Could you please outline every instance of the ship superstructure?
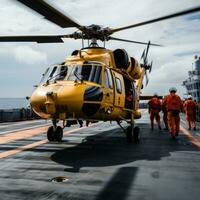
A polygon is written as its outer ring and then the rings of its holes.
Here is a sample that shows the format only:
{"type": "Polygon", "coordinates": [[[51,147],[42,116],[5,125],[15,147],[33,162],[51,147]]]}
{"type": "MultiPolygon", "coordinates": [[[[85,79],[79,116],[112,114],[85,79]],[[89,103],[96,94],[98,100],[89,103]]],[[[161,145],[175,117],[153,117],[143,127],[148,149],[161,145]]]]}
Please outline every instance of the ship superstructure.
{"type": "Polygon", "coordinates": [[[193,99],[197,102],[200,102],[200,57],[196,56],[195,55],[195,60],[193,64],[193,70],[189,71],[188,73],[189,77],[183,82],[183,84],[186,88],[187,92],[187,95],[192,95],[193,99]]]}
{"type": "Polygon", "coordinates": [[[196,116],[196,120],[199,121],[200,121],[200,58],[199,56],[195,56],[195,59],[193,65],[193,70],[189,71],[188,73],[189,77],[184,81],[183,80],[183,85],[185,86],[187,91],[187,95],[192,95],[194,101],[195,100],[197,103],[196,116]]]}

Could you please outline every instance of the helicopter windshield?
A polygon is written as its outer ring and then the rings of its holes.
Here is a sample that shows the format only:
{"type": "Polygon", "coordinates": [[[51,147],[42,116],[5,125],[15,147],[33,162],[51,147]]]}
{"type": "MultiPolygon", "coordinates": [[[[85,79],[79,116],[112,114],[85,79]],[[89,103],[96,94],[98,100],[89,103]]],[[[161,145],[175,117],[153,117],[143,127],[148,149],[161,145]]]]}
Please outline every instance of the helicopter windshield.
{"type": "Polygon", "coordinates": [[[84,81],[93,82],[101,85],[101,70],[102,68],[100,64],[85,64],[81,65],[75,65],[72,70],[67,80],[75,81],[80,80],[84,81]]]}
{"type": "Polygon", "coordinates": [[[44,83],[49,80],[64,80],[67,75],[68,71],[68,66],[62,65],[55,65],[53,66],[52,66],[46,69],[45,73],[44,73],[42,78],[40,82],[40,84],[44,83]]]}

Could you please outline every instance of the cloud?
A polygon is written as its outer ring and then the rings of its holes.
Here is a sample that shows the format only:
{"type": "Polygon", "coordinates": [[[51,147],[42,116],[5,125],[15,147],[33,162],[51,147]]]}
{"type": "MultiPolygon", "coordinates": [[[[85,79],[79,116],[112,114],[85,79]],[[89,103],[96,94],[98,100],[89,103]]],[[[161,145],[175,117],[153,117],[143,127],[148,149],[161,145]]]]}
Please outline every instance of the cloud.
{"type": "Polygon", "coordinates": [[[39,63],[43,62],[42,63],[47,61],[47,57],[46,53],[39,51],[37,51],[33,49],[29,46],[19,46],[15,48],[14,52],[16,61],[21,63],[28,64],[34,64],[39,63]]]}
{"type": "MultiPolygon", "coordinates": [[[[170,86],[176,86],[182,95],[185,91],[181,84],[187,77],[187,71],[191,70],[194,54],[200,55],[200,43],[199,36],[200,32],[199,19],[199,14],[193,14],[168,20],[115,33],[113,37],[142,41],[162,44],[166,47],[161,48],[155,47],[151,47],[149,53],[149,61],[153,60],[153,70],[149,77],[150,81],[148,87],[144,89],[143,93],[151,93],[157,91],[162,94],[167,92],[170,86]]],[[[105,0],[85,0],[84,2],[80,0],[57,0],[52,2],[66,14],[68,14],[79,23],[83,25],[99,24],[105,27],[117,28],[123,26],[137,23],[200,5],[198,0],[170,0],[166,1],[154,0],[126,0],[122,1],[116,0],[109,1],[105,0]]],[[[20,77],[23,71],[33,75],[21,85],[26,85],[23,89],[22,93],[27,94],[30,89],[30,85],[38,79],[46,66],[54,63],[63,62],[65,55],[70,55],[73,50],[81,48],[81,41],[77,40],[65,39],[65,44],[52,44],[18,43],[1,43],[0,48],[0,65],[5,67],[0,72],[5,77],[9,69],[11,73],[16,73],[16,77],[20,77]],[[35,64],[40,67],[32,67],[28,68],[26,65],[35,64]]],[[[0,35],[24,35],[55,34],[68,34],[73,32],[77,29],[71,28],[64,29],[48,21],[20,4],[17,4],[10,0],[1,0],[0,15],[0,35]]],[[[119,48],[125,48],[129,54],[139,60],[145,46],[114,41],[109,41],[105,46],[112,50],[119,48]]],[[[7,80],[0,80],[1,85],[6,85],[7,80]]],[[[21,87],[16,80],[15,87],[21,87]]],[[[45,0],[51,3],[51,0],[45,0]]],[[[4,96],[10,95],[5,93],[4,96]]]]}

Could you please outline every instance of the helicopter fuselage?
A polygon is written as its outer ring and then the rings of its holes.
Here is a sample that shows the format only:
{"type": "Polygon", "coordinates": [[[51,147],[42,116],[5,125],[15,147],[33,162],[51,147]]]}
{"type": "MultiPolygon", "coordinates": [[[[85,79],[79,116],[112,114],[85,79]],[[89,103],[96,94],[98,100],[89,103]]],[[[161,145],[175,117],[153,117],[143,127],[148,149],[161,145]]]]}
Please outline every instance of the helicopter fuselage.
{"type": "MultiPolygon", "coordinates": [[[[132,62],[128,60],[127,68],[116,66],[116,55],[114,55],[112,51],[102,48],[87,48],[89,49],[84,49],[74,52],[72,56],[66,58],[65,62],[61,65],[55,65],[47,69],[46,73],[44,74],[41,82],[31,96],[31,105],[35,112],[42,118],[49,118],[62,120],[69,119],[77,119],[100,120],[106,121],[109,120],[114,120],[119,121],[125,119],[130,119],[132,118],[137,119],[141,116],[138,110],[139,94],[141,86],[140,80],[142,77],[142,69],[136,61],[132,62]]],[[[125,59],[121,57],[120,59],[125,59]]]]}

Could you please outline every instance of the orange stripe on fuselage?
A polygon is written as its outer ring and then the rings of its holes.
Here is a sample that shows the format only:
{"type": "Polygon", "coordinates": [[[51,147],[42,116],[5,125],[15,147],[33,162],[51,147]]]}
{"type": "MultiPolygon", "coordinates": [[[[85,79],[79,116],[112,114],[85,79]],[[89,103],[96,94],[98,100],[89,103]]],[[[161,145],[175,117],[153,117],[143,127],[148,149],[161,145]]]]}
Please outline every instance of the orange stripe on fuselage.
{"type": "Polygon", "coordinates": [[[200,148],[200,141],[198,141],[194,136],[193,137],[191,133],[181,126],[180,125],[180,130],[189,138],[192,143],[193,144],[199,148],[200,148]]]}

